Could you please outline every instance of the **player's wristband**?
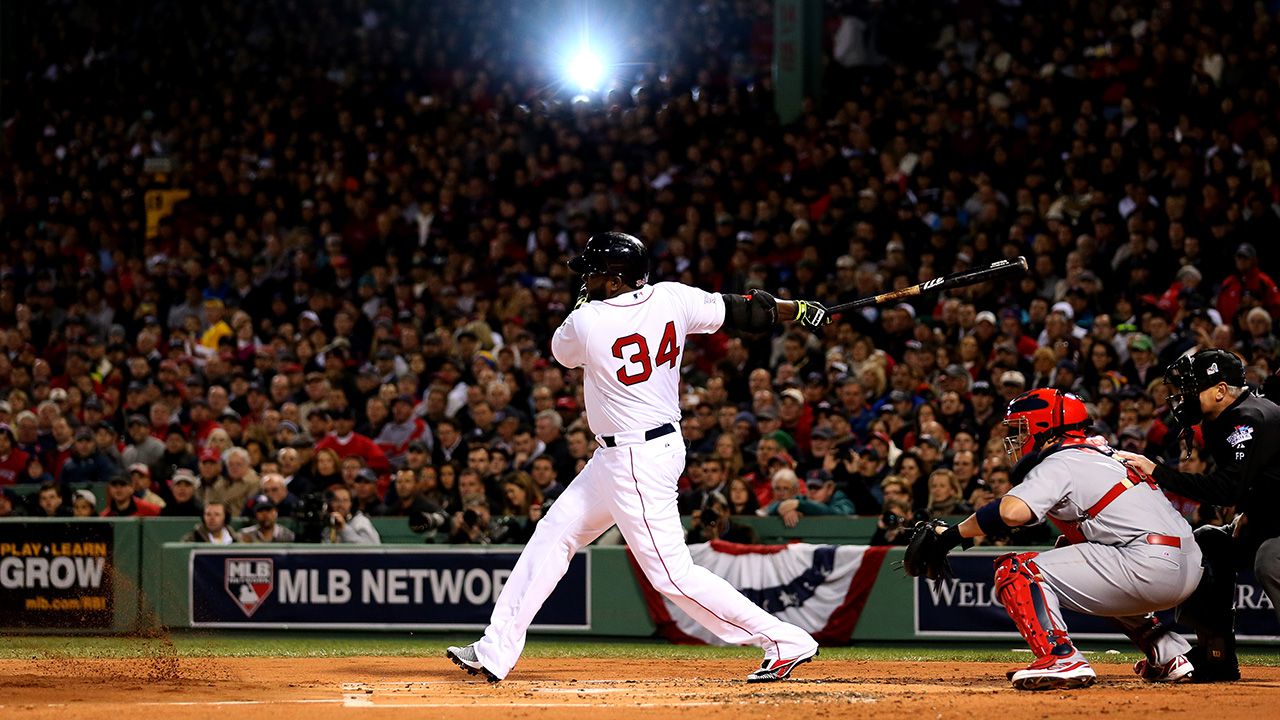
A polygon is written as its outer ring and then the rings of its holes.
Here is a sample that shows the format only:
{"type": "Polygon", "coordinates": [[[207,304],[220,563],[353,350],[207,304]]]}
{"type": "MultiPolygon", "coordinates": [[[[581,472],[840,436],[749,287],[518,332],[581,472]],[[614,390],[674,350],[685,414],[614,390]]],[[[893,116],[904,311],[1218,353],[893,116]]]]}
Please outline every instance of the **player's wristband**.
{"type": "Polygon", "coordinates": [[[978,509],[975,513],[975,517],[984,534],[988,537],[995,538],[1001,538],[1007,536],[1012,529],[1001,516],[1000,509],[1000,500],[993,500],[978,509]]]}
{"type": "Polygon", "coordinates": [[[939,534],[940,546],[944,548],[948,551],[958,546],[967,549],[973,545],[972,539],[963,538],[960,533],[959,525],[954,525],[949,527],[943,532],[939,534]]]}

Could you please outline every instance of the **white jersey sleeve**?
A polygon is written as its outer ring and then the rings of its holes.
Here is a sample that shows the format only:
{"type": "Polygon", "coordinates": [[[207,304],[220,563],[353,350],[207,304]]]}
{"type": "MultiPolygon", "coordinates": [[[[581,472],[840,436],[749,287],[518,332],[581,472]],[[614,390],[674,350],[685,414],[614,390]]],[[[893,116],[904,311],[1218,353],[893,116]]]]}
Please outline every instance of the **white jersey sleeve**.
{"type": "Polygon", "coordinates": [[[1055,457],[1050,457],[1030,471],[1021,483],[1010,490],[1007,494],[1021,500],[1029,507],[1034,516],[1034,524],[1043,522],[1052,511],[1067,502],[1072,488],[1071,466],[1055,457]]]}
{"type": "Polygon", "coordinates": [[[688,334],[705,334],[714,332],[722,328],[725,318],[725,306],[723,296],[718,293],[712,293],[680,283],[665,283],[679,301],[680,310],[685,314],[688,334]]]}
{"type": "Polygon", "coordinates": [[[592,312],[589,306],[584,306],[570,313],[553,335],[551,345],[552,355],[559,363],[567,368],[575,368],[584,365],[587,358],[586,343],[590,322],[582,322],[584,313],[592,312]]]}

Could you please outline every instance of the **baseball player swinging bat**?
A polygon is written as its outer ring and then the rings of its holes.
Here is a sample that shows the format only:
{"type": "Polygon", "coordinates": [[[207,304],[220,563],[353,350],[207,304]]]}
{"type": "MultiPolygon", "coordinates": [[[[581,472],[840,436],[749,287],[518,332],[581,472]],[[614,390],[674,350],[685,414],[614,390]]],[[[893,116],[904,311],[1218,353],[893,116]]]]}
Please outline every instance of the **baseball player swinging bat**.
{"type": "Polygon", "coordinates": [[[1000,260],[985,267],[968,270],[929,280],[912,286],[834,306],[827,308],[828,313],[833,314],[868,306],[878,305],[919,295],[929,291],[937,291],[968,286],[1005,277],[1025,274],[1029,270],[1025,257],[1019,256],[1013,259],[1000,260]]]}

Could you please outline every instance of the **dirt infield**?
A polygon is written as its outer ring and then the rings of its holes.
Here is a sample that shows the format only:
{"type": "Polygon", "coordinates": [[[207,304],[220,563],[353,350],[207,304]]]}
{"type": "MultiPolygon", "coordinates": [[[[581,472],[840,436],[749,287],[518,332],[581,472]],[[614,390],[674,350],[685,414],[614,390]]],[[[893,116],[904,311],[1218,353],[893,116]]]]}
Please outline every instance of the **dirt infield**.
{"type": "Polygon", "coordinates": [[[1116,718],[1203,714],[1209,708],[1230,706],[1232,717],[1269,717],[1280,694],[1280,667],[1247,667],[1242,682],[1229,685],[1150,686],[1136,679],[1126,665],[1098,664],[1099,684],[1081,691],[1030,694],[1012,690],[1003,677],[1009,666],[991,663],[819,661],[802,667],[793,681],[752,686],[742,681],[750,663],[726,660],[660,662],[592,659],[527,659],[506,682],[493,687],[464,675],[443,658],[172,658],[124,660],[58,659],[0,661],[0,717],[22,719],[96,720],[115,717],[192,718],[235,715],[287,720],[316,720],[373,713],[377,718],[575,718],[692,717],[743,720],[748,718],[993,717],[1090,717],[1101,713],[1116,718]]]}

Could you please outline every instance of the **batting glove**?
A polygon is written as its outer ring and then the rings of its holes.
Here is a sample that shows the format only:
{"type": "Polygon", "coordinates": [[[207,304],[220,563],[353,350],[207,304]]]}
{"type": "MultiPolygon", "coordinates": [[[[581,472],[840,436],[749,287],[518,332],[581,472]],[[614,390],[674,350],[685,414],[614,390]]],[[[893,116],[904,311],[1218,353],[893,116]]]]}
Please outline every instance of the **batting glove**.
{"type": "Polygon", "coordinates": [[[831,322],[831,316],[823,305],[815,301],[796,300],[796,322],[811,328],[818,328],[831,322]]]}

